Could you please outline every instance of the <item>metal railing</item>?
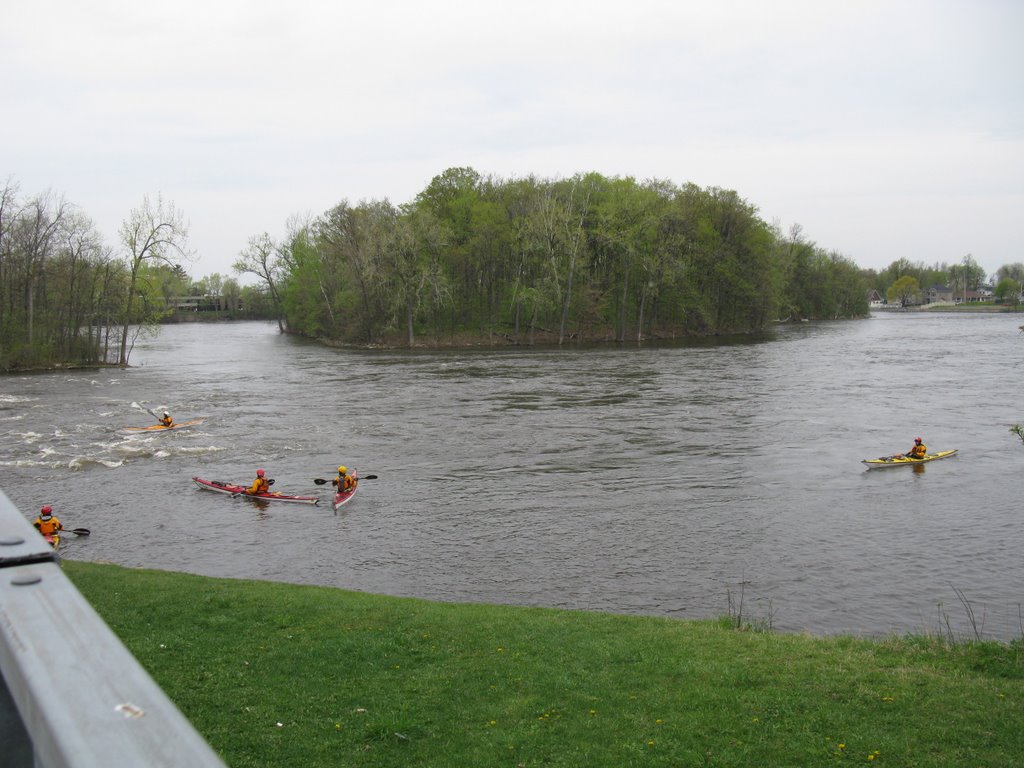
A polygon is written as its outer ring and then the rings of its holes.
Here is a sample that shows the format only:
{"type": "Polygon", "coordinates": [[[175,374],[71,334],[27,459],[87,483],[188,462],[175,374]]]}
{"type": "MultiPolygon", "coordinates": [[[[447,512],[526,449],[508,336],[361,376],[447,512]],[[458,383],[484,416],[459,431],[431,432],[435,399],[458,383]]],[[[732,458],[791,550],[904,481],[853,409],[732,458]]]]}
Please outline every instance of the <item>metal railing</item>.
{"type": "Polygon", "coordinates": [[[0,490],[0,726],[0,768],[86,768],[151,767],[212,768],[225,765],[61,571],[58,555],[0,490]]]}

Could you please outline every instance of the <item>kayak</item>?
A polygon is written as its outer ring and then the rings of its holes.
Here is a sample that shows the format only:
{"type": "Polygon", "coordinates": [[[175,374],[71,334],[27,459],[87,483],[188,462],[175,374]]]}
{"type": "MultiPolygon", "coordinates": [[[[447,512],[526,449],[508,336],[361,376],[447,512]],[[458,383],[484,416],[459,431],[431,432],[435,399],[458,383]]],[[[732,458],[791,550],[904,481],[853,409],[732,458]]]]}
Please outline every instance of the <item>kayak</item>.
{"type": "Polygon", "coordinates": [[[343,493],[335,492],[333,499],[333,507],[335,511],[349,502],[354,496],[358,488],[358,474],[354,470],[350,475],[356,480],[356,484],[350,491],[343,493]]]}
{"type": "Polygon", "coordinates": [[[43,534],[44,538],[52,547],[55,551],[59,548],[60,540],[60,536],[59,532],[52,534],[43,534]]]}
{"type": "Polygon", "coordinates": [[[312,504],[319,504],[319,497],[311,496],[290,495],[277,492],[267,492],[259,494],[247,494],[247,486],[238,485],[215,480],[208,480],[197,477],[191,478],[200,488],[230,495],[246,496],[247,498],[262,499],[260,500],[312,504]]]}
{"type": "Polygon", "coordinates": [[[861,462],[872,468],[917,465],[949,457],[957,453],[957,449],[953,449],[925,455],[923,459],[914,459],[901,455],[865,460],[861,462]]]}
{"type": "Polygon", "coordinates": [[[152,425],[144,427],[128,427],[122,428],[122,432],[133,434],[144,434],[168,432],[200,425],[206,420],[201,418],[183,422],[176,423],[169,427],[159,424],[152,425]]]}

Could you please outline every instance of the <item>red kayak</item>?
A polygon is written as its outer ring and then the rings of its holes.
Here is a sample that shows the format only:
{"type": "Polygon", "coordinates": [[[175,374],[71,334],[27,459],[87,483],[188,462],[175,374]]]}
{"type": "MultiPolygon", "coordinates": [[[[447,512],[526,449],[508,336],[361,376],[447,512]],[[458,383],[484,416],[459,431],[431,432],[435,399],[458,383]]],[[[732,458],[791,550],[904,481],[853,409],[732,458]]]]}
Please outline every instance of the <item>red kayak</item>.
{"type": "Polygon", "coordinates": [[[245,496],[249,498],[260,499],[270,501],[275,501],[310,504],[319,504],[319,497],[309,496],[292,495],[276,492],[268,492],[257,494],[247,494],[247,486],[238,485],[215,480],[208,480],[193,476],[192,479],[200,488],[234,496],[245,496]]]}
{"type": "Polygon", "coordinates": [[[355,494],[358,487],[358,473],[353,470],[349,475],[357,482],[350,491],[342,493],[336,492],[333,499],[333,508],[336,511],[350,501],[355,494]]]}

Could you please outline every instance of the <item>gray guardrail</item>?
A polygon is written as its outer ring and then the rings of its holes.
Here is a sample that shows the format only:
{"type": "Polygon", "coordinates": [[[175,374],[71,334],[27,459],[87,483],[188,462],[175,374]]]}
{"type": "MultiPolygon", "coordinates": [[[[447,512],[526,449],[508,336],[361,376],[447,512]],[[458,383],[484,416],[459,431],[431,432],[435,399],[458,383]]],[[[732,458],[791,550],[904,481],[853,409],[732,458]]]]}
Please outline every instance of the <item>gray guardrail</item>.
{"type": "Polygon", "coordinates": [[[205,768],[225,765],[62,572],[56,553],[0,490],[0,727],[0,768],[99,768],[154,766],[205,768]]]}

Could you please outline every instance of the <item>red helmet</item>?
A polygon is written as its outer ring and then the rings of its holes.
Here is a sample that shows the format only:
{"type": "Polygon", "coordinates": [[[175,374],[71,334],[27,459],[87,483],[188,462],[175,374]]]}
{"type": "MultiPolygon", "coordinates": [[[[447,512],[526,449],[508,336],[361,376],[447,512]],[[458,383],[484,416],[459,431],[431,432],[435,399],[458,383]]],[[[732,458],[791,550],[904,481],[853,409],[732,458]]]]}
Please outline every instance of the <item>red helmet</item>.
{"type": "Polygon", "coordinates": [[[46,505],[41,508],[41,515],[50,515],[52,512],[52,508],[48,505],[46,505]]]}
{"type": "Polygon", "coordinates": [[[264,477],[265,473],[266,472],[262,469],[257,469],[256,473],[258,477],[264,477]]]}
{"type": "Polygon", "coordinates": [[[918,437],[916,438],[915,439],[915,443],[919,443],[918,444],[922,443],[922,438],[918,437]]]}

